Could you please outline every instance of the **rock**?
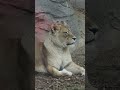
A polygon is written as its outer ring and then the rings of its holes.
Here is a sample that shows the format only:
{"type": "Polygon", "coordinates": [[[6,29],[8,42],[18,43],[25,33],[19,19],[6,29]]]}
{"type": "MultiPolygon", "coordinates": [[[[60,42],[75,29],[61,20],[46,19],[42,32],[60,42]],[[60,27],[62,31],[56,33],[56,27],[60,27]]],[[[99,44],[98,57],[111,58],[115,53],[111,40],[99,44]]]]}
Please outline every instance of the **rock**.
{"type": "Polygon", "coordinates": [[[84,46],[85,36],[85,18],[84,14],[83,14],[79,12],[79,15],[77,11],[73,9],[73,7],[68,3],[70,2],[66,2],[63,0],[36,0],[35,5],[36,5],[35,10],[37,13],[41,11],[40,8],[42,8],[42,13],[46,14],[49,18],[50,19],[55,21],[60,20],[60,21],[62,20],[67,22],[71,29],[71,30],[73,33],[77,38],[77,44],[76,42],[77,47],[81,47],[84,46]]]}
{"type": "Polygon", "coordinates": [[[72,5],[74,7],[78,9],[82,9],[80,8],[85,9],[85,0],[70,0],[70,2],[72,5]]]}
{"type": "Polygon", "coordinates": [[[36,12],[39,12],[39,7],[41,6],[43,11],[47,14],[51,15],[53,18],[57,18],[66,17],[73,15],[74,11],[71,6],[68,6],[68,2],[67,2],[60,3],[60,1],[62,2],[64,0],[40,0],[36,0],[35,5],[36,7],[35,8],[36,12]]]}

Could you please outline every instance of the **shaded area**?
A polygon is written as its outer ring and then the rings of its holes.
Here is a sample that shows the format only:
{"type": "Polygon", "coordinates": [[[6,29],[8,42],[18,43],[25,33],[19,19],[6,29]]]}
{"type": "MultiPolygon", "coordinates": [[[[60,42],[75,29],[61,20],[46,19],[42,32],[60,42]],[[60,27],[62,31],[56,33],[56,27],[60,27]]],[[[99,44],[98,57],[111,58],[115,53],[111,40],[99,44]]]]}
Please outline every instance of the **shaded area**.
{"type": "MultiPolygon", "coordinates": [[[[89,81],[91,85],[99,89],[99,90],[103,90],[105,87],[105,90],[120,90],[120,77],[119,79],[120,72],[120,68],[119,70],[120,64],[120,26],[120,14],[119,1],[115,0],[117,1],[109,0],[110,1],[102,0],[86,0],[86,7],[87,15],[96,23],[99,28],[99,30],[94,37],[95,40],[93,42],[86,44],[86,69],[88,76],[89,81]]],[[[91,37],[87,35],[86,35],[87,38],[91,37]]],[[[93,88],[92,90],[94,90],[93,88]]]]}

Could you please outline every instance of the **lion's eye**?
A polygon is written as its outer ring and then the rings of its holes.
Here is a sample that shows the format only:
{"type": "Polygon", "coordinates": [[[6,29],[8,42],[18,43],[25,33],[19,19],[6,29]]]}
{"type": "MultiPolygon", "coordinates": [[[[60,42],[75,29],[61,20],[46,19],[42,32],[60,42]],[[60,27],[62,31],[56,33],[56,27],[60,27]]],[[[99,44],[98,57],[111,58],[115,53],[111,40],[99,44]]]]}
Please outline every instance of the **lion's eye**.
{"type": "Polygon", "coordinates": [[[62,32],[65,33],[69,33],[67,32],[62,32]]]}

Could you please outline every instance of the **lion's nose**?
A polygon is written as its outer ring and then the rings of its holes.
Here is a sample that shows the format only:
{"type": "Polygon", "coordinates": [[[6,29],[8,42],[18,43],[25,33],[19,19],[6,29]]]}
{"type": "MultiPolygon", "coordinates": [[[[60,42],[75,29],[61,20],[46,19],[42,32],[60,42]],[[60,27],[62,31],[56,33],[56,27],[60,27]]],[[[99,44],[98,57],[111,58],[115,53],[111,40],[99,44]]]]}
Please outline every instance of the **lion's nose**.
{"type": "Polygon", "coordinates": [[[71,38],[74,40],[76,40],[76,37],[71,38]]]}

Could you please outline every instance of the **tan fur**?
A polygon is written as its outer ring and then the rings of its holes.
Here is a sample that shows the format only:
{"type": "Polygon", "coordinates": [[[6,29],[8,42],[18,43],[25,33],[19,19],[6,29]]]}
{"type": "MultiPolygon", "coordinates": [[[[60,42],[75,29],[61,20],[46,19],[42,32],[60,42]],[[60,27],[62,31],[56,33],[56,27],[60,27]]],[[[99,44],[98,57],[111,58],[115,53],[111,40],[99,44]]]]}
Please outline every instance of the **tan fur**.
{"type": "Polygon", "coordinates": [[[51,32],[50,30],[49,34],[44,43],[38,43],[38,41],[36,37],[35,44],[35,70],[38,72],[47,72],[53,75],[54,76],[62,76],[67,75],[71,76],[72,74],[76,74],[81,73],[79,74],[85,75],[85,71],[84,68],[77,65],[72,61],[71,55],[69,49],[69,47],[67,46],[74,44],[75,42],[74,38],[75,39],[76,37],[72,34],[67,25],[63,22],[59,23],[58,23],[51,26],[51,32]]]}

